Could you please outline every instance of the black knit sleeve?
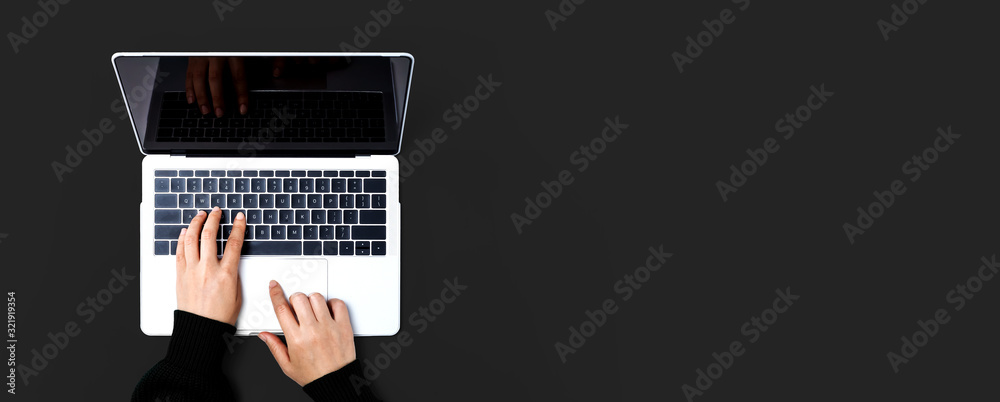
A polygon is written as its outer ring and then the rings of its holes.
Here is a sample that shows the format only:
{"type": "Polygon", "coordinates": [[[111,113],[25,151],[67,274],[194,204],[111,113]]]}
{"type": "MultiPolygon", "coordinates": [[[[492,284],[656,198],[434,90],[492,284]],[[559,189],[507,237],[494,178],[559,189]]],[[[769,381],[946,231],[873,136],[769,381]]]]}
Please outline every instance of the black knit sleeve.
{"type": "Polygon", "coordinates": [[[361,365],[357,359],[339,370],[330,373],[305,385],[302,389],[316,402],[336,401],[380,401],[370,387],[371,383],[363,376],[361,365]]]}
{"type": "Polygon", "coordinates": [[[172,402],[209,400],[216,401],[233,401],[235,398],[231,388],[221,369],[221,363],[226,351],[225,336],[235,334],[236,327],[176,309],[174,313],[174,326],[166,357],[150,369],[138,383],[132,395],[131,401],[168,401],[172,402]]]}

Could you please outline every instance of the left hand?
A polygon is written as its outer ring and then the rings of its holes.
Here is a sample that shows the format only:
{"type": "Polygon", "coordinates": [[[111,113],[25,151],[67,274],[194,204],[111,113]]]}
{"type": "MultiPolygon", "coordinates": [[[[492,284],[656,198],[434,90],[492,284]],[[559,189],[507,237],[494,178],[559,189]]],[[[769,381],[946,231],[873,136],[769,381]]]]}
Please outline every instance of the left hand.
{"type": "Polygon", "coordinates": [[[176,254],[176,264],[177,280],[176,285],[178,309],[210,319],[235,325],[241,306],[241,293],[238,276],[239,259],[247,220],[241,211],[233,220],[233,226],[226,249],[221,260],[217,257],[217,236],[222,213],[216,206],[209,215],[201,211],[193,218],[188,228],[181,231],[176,254]]]}

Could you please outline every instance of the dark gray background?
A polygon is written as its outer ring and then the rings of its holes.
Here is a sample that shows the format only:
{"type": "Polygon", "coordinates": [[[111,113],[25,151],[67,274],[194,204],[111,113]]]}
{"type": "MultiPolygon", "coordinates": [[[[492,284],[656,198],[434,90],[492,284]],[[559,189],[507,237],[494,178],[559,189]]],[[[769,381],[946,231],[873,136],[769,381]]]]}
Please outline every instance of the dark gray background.
{"type": "MultiPolygon", "coordinates": [[[[680,75],[670,58],[724,8],[736,7],[728,1],[648,3],[588,1],[552,31],[542,13],[559,6],[555,0],[518,3],[409,1],[364,51],[409,51],[417,57],[402,153],[407,155],[438,126],[450,135],[403,184],[402,328],[414,332],[405,317],[438,296],[444,279],[458,277],[468,288],[374,383],[388,400],[685,400],[681,389],[741,335],[740,325],[772,304],[775,289],[789,287],[802,297],[698,400],[996,400],[999,283],[988,282],[961,312],[953,311],[944,294],[976,273],[980,257],[998,253],[995,113],[997,106],[996,8],[981,2],[929,1],[886,43],[875,24],[901,2],[754,2],[680,75]],[[936,128],[950,126],[963,137],[852,246],[840,227],[901,175],[900,165],[933,143],[936,128]],[[810,86],[823,84],[836,95],[724,204],[714,185],[774,132],[775,121],[806,101],[810,86]],[[645,261],[648,247],[662,245],[675,255],[564,365],[553,347],[606,298],[617,298],[612,285],[645,261]],[[520,236],[509,218],[562,169],[570,169],[569,154],[601,133],[604,118],[617,116],[630,127],[520,236]],[[896,375],[885,357],[938,308],[951,310],[952,320],[896,375]],[[480,74],[504,83],[457,131],[446,127],[441,113],[473,92],[480,74]]],[[[82,324],[82,332],[37,376],[17,388],[19,400],[125,400],[142,374],[164,355],[168,339],[142,336],[138,326],[138,282],[131,284],[90,324],[83,324],[75,306],[107,286],[112,268],[138,274],[139,153],[131,130],[108,109],[119,94],[109,59],[114,51],[334,51],[386,3],[244,1],[220,20],[209,1],[157,5],[126,1],[69,2],[16,55],[9,46],[3,53],[6,133],[0,153],[4,187],[0,225],[4,291],[18,291],[19,363],[23,363],[70,319],[82,324]],[[106,116],[114,119],[117,129],[60,184],[49,165],[106,116]]],[[[247,338],[225,364],[234,387],[244,400],[307,400],[257,339],[247,338]]],[[[21,31],[20,18],[39,11],[36,1],[3,2],[2,32],[21,31]]],[[[359,358],[373,358],[384,338],[357,339],[359,358]]]]}

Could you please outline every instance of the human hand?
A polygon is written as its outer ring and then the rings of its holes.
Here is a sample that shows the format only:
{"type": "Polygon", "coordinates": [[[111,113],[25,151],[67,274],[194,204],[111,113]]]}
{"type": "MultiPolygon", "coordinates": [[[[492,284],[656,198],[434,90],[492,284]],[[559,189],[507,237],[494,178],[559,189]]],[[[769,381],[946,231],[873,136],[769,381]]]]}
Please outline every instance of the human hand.
{"type": "Polygon", "coordinates": [[[247,114],[249,99],[243,57],[189,57],[185,81],[186,95],[188,104],[198,103],[202,115],[206,115],[214,111],[216,117],[222,117],[226,110],[223,86],[223,78],[225,69],[228,65],[236,92],[239,114],[247,114]],[[205,88],[207,78],[209,89],[205,88]]]}
{"type": "Polygon", "coordinates": [[[280,325],[288,343],[287,347],[275,334],[263,332],[258,335],[266,344],[284,373],[299,385],[303,386],[343,367],[356,359],[353,331],[346,305],[341,299],[330,299],[328,303],[320,293],[314,293],[308,296],[299,292],[293,293],[286,302],[281,285],[272,280],[270,284],[270,297],[280,325]]]}
{"type": "Polygon", "coordinates": [[[233,226],[226,249],[221,260],[217,257],[217,246],[216,241],[222,212],[216,207],[208,214],[201,210],[192,220],[188,228],[181,231],[178,241],[176,256],[177,279],[176,286],[178,309],[210,319],[235,325],[241,306],[241,293],[238,278],[238,265],[246,224],[246,218],[241,211],[233,220],[233,226]],[[201,241],[199,250],[199,237],[201,241]]]}

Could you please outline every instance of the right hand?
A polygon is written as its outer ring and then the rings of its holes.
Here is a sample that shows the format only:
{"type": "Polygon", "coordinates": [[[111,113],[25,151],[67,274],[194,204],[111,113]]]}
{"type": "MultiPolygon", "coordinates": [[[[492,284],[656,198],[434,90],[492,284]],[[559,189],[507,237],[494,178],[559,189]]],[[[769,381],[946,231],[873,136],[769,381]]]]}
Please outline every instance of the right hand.
{"type": "Polygon", "coordinates": [[[331,299],[327,301],[319,292],[307,296],[297,291],[286,300],[280,284],[272,280],[270,284],[270,297],[280,325],[288,343],[287,347],[275,334],[263,332],[258,335],[266,344],[285,375],[301,386],[305,385],[341,368],[356,360],[356,354],[353,331],[346,305],[341,299],[331,299]]]}

